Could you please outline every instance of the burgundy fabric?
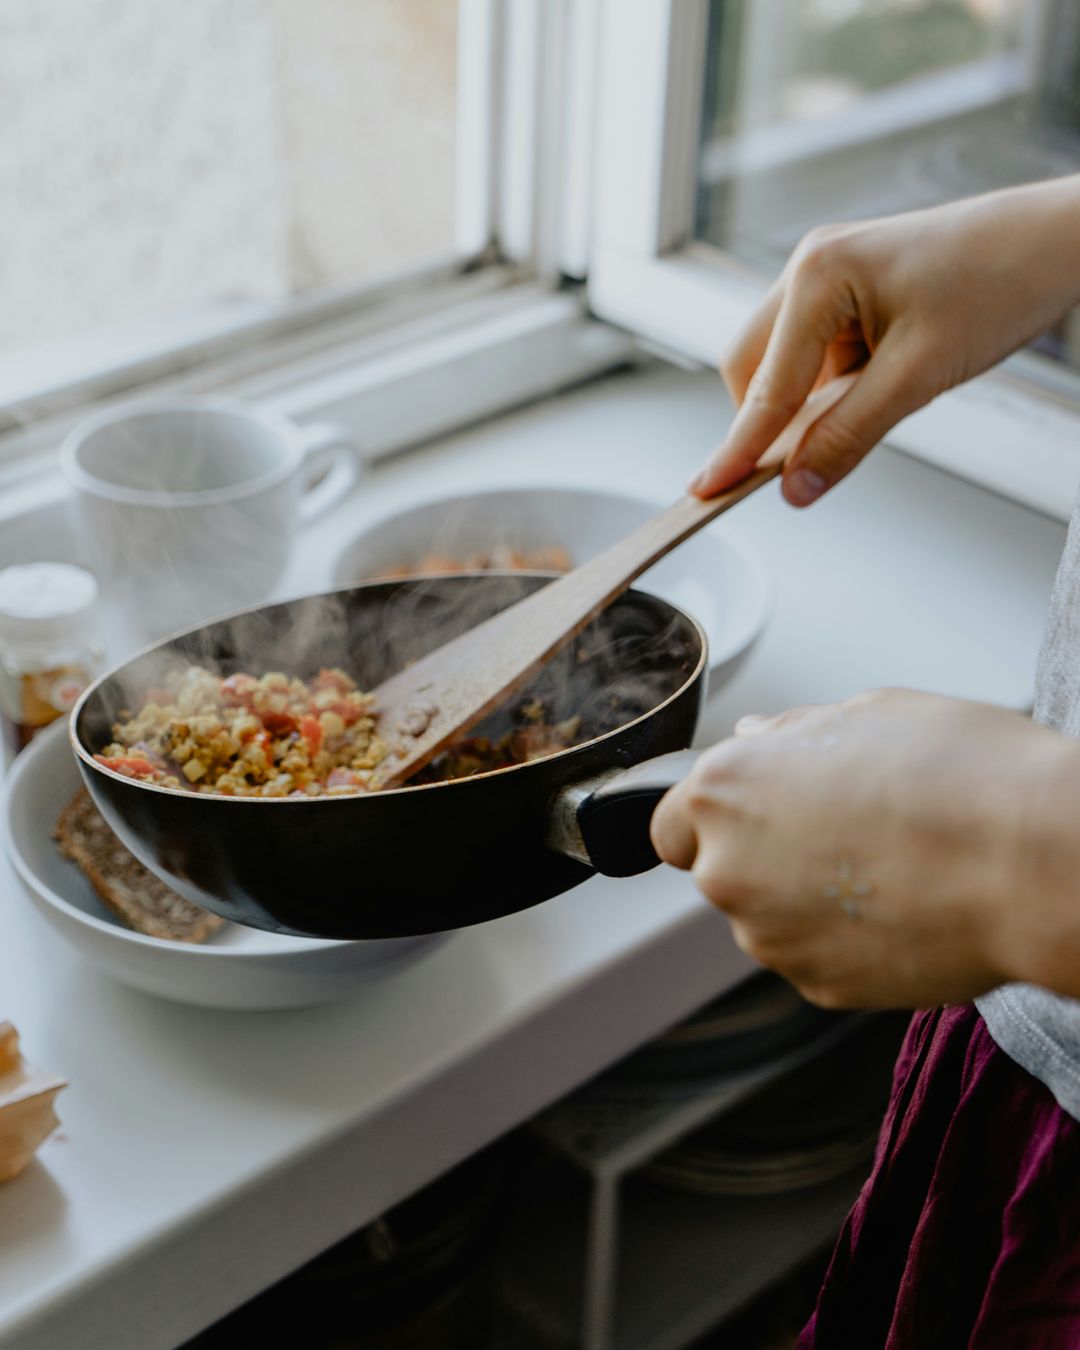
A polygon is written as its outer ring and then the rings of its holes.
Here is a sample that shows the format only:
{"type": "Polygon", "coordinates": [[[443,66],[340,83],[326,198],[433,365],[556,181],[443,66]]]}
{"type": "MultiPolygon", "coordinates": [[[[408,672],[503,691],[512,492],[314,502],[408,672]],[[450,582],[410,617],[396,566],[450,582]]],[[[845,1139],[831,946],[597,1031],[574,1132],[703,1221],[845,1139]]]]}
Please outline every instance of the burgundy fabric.
{"type": "Polygon", "coordinates": [[[798,1341],[799,1350],[1067,1350],[1080,1346],[1080,1125],[1059,1107],[1048,1089],[1000,1051],[973,1005],[916,1013],[901,1049],[873,1170],[841,1232],[811,1320],[798,1341]]]}

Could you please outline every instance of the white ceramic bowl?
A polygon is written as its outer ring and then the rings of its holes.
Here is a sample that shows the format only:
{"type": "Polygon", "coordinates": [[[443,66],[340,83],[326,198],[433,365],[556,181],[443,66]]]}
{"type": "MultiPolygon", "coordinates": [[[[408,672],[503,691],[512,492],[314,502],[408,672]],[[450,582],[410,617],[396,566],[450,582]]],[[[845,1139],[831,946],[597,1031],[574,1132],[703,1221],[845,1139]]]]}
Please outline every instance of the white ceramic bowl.
{"type": "Polygon", "coordinates": [[[3,841],[15,870],[36,909],[66,942],[118,980],[152,994],[190,1004],[233,1009],[275,1009],[313,1005],[346,996],[366,982],[411,964],[443,943],[449,935],[350,942],[283,936],[227,923],[204,945],[175,943],[134,933],[109,914],[80,870],[60,854],[50,832],[61,811],[82,783],[68,741],[66,721],[44,731],[16,760],[6,780],[3,807],[3,841]]]}
{"type": "MultiPolygon", "coordinates": [[[[558,545],[566,550],[575,564],[586,561],[636,528],[666,504],[608,491],[535,486],[493,490],[436,498],[382,519],[363,532],[343,552],[334,571],[335,585],[347,586],[388,568],[409,568],[429,552],[462,557],[504,546],[524,551],[558,545]]],[[[772,603],[772,581],[764,562],[722,522],[698,534],[647,572],[635,585],[670,602],[694,616],[703,626],[709,641],[709,690],[714,691],[735,673],[767,623],[772,603]]]]}

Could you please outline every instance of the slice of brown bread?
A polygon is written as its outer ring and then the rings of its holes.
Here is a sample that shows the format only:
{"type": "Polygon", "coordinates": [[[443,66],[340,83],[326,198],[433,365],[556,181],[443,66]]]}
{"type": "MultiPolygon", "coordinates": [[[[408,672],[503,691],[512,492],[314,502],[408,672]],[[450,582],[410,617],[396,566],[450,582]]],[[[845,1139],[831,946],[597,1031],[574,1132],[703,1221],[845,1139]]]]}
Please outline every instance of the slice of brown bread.
{"type": "Polygon", "coordinates": [[[94,804],[84,788],[65,808],[53,832],[62,852],[82,868],[105,905],[131,929],[150,936],[182,942],[197,943],[203,941],[222,926],[225,921],[183,898],[143,866],[118,839],[94,804]]]}

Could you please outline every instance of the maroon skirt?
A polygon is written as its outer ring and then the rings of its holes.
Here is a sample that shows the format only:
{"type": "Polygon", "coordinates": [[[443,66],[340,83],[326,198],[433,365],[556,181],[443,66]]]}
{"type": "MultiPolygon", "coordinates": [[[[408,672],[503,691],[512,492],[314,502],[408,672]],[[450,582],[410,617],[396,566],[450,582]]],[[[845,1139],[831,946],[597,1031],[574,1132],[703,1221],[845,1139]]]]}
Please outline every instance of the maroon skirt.
{"type": "Polygon", "coordinates": [[[916,1013],[901,1049],[873,1170],[840,1234],[812,1318],[798,1342],[799,1350],[1064,1350],[1080,1346],[1080,1126],[1058,1106],[1048,1089],[1000,1051],[973,1005],[916,1013]]]}

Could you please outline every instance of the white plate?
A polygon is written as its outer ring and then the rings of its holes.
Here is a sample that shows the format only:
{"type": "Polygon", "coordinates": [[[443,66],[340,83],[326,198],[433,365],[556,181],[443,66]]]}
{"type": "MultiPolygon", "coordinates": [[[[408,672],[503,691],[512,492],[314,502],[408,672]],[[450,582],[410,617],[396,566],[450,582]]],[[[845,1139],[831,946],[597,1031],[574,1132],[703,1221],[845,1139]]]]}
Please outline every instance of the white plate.
{"type": "MultiPolygon", "coordinates": [[[[661,509],[664,503],[608,491],[537,486],[492,490],[434,499],[381,520],[362,533],[344,551],[335,568],[335,585],[346,587],[386,568],[408,568],[429,552],[459,557],[504,546],[524,551],[557,545],[564,548],[577,565],[619,540],[661,509]]],[[[725,525],[703,531],[644,574],[635,585],[678,606],[701,622],[709,641],[709,688],[714,691],[734,674],[765,626],[772,604],[772,583],[767,568],[754,551],[733,536],[725,525]]]]}
{"type": "Polygon", "coordinates": [[[182,1002],[212,1007],[255,1010],[306,1006],[346,996],[366,982],[411,964],[443,943],[449,934],[411,938],[347,942],[284,936],[228,923],[203,945],[176,943],[134,933],[110,915],[79,868],[61,855],[50,833],[61,811],[82,785],[68,740],[66,723],[62,722],[40,734],[16,760],[6,779],[3,809],[4,845],[33,905],[57,932],[83,955],[116,978],[149,993],[182,1002]]]}

